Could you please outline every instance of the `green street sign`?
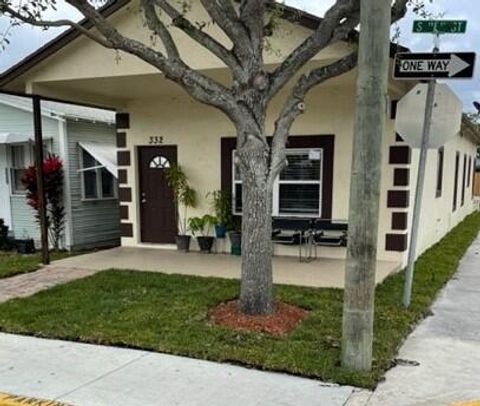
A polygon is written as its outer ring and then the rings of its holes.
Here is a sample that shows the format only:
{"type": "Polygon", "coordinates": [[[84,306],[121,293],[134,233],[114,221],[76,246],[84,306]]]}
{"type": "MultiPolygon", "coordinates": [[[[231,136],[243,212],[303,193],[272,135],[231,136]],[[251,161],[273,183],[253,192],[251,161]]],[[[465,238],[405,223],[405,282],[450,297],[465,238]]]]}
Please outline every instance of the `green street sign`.
{"type": "Polygon", "coordinates": [[[444,34],[462,34],[466,33],[467,24],[467,20],[414,20],[413,31],[415,33],[444,34]]]}

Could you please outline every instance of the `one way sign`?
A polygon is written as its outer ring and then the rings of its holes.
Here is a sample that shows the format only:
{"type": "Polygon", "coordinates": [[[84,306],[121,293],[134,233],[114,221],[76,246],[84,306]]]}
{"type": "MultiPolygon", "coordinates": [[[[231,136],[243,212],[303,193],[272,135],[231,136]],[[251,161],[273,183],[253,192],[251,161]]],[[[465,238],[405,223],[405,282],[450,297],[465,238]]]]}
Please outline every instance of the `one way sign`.
{"type": "Polygon", "coordinates": [[[424,80],[443,79],[464,79],[473,78],[476,55],[475,53],[459,52],[453,53],[398,53],[395,58],[394,79],[424,80]]]}

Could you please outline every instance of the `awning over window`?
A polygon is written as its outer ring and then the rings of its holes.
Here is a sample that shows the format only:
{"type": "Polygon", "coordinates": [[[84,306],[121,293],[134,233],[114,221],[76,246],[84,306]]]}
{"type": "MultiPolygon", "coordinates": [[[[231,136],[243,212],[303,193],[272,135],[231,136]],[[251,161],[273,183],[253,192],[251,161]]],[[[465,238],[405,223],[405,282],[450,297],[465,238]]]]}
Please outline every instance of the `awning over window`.
{"type": "Polygon", "coordinates": [[[20,134],[16,133],[0,133],[0,144],[6,144],[25,143],[31,141],[33,141],[33,137],[29,135],[20,134]]]}
{"type": "Polygon", "coordinates": [[[116,147],[113,145],[104,144],[93,142],[79,142],[80,147],[90,154],[92,157],[102,165],[116,178],[118,178],[118,172],[116,154],[116,147]]]}

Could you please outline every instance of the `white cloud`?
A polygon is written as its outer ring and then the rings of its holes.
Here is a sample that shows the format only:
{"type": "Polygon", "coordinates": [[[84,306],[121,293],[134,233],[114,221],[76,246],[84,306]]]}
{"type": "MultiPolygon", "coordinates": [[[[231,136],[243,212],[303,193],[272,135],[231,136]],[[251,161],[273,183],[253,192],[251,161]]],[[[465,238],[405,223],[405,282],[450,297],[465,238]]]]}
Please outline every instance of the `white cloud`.
{"type": "MultiPolygon", "coordinates": [[[[22,59],[27,55],[35,50],[65,30],[61,28],[53,28],[46,30],[39,27],[33,27],[26,24],[13,27],[9,30],[9,38],[10,43],[5,50],[0,50],[0,71],[5,70],[22,59]]],[[[44,15],[46,19],[67,18],[77,20],[81,17],[78,11],[63,1],[58,1],[55,10],[53,8],[47,9],[44,15]]],[[[5,17],[0,17],[0,33],[6,32],[10,25],[10,20],[5,17]]]]}

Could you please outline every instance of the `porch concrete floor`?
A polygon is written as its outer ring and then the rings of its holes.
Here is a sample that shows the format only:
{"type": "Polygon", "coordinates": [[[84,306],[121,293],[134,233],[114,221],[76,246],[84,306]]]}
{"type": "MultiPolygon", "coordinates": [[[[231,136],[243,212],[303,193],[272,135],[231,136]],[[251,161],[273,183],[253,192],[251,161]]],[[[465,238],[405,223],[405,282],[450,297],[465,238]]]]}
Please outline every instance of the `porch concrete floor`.
{"type": "MultiPolygon", "coordinates": [[[[117,248],[55,261],[52,265],[67,268],[78,268],[86,270],[127,269],[131,270],[160,272],[168,274],[178,274],[237,279],[240,275],[240,257],[223,254],[204,254],[196,252],[185,253],[169,250],[146,248],[135,248],[119,247],[117,248]]],[[[296,257],[274,257],[273,261],[274,277],[274,282],[278,284],[286,284],[303,286],[343,288],[344,284],[344,276],[345,260],[341,259],[320,258],[308,263],[300,263],[296,257]]],[[[377,265],[377,273],[376,280],[377,284],[384,280],[388,275],[400,270],[400,264],[395,262],[379,261],[377,265]]]]}

